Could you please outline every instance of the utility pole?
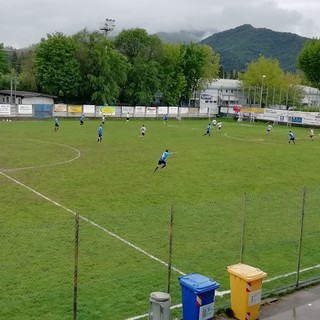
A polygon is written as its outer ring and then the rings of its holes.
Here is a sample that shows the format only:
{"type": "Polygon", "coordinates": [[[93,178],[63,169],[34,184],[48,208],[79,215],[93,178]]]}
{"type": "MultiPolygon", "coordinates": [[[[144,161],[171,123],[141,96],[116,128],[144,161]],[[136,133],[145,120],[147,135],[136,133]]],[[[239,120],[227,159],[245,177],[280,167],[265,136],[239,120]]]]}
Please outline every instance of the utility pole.
{"type": "Polygon", "coordinates": [[[264,79],[266,76],[267,75],[262,75],[262,80],[260,94],[260,107],[262,107],[262,97],[263,93],[264,79]]]}

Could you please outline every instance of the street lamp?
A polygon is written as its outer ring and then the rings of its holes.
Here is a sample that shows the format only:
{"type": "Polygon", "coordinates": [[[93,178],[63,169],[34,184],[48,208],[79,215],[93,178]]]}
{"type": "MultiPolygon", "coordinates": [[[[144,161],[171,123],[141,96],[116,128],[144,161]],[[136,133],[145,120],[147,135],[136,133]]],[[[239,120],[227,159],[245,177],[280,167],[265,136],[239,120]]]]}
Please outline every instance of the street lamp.
{"type": "Polygon", "coordinates": [[[260,107],[262,107],[262,97],[263,91],[264,79],[266,76],[267,75],[262,75],[261,92],[260,90],[260,107]]]}

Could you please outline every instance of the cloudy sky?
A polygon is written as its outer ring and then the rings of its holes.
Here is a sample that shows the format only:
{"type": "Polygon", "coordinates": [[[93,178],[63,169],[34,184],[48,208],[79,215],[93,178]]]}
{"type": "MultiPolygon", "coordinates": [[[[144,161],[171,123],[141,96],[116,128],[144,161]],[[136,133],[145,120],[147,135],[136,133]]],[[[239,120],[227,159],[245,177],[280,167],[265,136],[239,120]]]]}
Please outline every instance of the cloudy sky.
{"type": "Polygon", "coordinates": [[[99,24],[107,18],[116,20],[114,35],[124,29],[143,28],[150,34],[162,31],[167,32],[177,32],[181,30],[190,31],[205,31],[209,37],[215,30],[222,31],[245,24],[250,24],[256,27],[263,27],[277,31],[296,33],[302,36],[320,38],[320,0],[314,0],[188,0],[94,0],[88,1],[82,0],[15,0],[13,1],[2,1],[1,6],[0,35],[0,43],[17,48],[22,48],[37,43],[49,33],[61,32],[67,35],[71,35],[86,28],[91,31],[99,29],[99,24]]]}

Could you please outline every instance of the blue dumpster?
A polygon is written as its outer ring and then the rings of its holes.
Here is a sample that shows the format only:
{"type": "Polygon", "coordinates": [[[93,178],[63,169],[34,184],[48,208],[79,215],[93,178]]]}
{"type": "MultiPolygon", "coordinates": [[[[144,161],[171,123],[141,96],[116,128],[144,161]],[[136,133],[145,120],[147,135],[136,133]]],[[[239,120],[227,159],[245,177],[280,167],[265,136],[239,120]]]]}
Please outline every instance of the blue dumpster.
{"type": "Polygon", "coordinates": [[[182,289],[182,298],[183,320],[208,320],[213,319],[214,311],[214,302],[215,290],[221,286],[209,278],[202,275],[195,273],[193,273],[188,275],[179,277],[178,279],[182,289]]]}

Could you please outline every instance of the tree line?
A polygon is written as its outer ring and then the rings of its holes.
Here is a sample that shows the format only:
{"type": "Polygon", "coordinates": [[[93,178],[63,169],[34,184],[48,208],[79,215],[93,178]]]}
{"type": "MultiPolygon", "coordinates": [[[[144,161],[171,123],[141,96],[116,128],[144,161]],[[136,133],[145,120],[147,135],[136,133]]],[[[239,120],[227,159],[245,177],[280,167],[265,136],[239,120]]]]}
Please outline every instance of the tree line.
{"type": "MultiPolygon", "coordinates": [[[[185,44],[163,43],[158,36],[149,34],[143,29],[137,29],[124,30],[113,39],[108,38],[100,32],[96,31],[90,32],[85,29],[71,36],[67,36],[59,32],[49,34],[36,45],[18,54],[15,49],[9,56],[3,49],[3,45],[0,46],[0,89],[9,89],[13,82],[16,90],[20,90],[43,93],[57,96],[59,101],[66,103],[74,103],[104,105],[126,104],[131,105],[154,105],[156,97],[160,100],[162,105],[181,105],[188,102],[198,91],[205,89],[206,85],[224,74],[220,64],[220,57],[209,45],[191,43],[185,44]]],[[[302,82],[320,88],[320,40],[312,39],[305,44],[298,57],[297,65],[300,70],[296,74],[285,72],[279,67],[279,61],[261,56],[255,61],[249,63],[245,72],[234,71],[233,76],[242,80],[244,87],[274,87],[293,92],[296,96],[297,91],[288,89],[299,86],[302,82]]]]}

